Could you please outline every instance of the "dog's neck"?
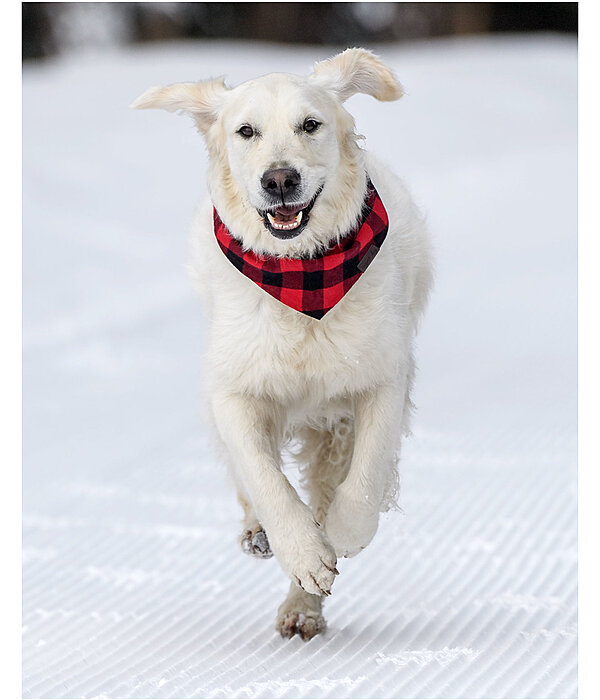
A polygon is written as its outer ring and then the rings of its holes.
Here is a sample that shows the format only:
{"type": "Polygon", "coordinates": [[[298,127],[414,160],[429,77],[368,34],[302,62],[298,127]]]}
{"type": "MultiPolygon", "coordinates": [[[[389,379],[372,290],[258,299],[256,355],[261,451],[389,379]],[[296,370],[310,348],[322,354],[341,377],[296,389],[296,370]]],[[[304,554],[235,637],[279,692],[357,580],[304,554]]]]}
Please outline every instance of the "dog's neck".
{"type": "Polygon", "coordinates": [[[232,177],[229,168],[221,162],[211,164],[209,178],[209,190],[213,204],[230,233],[241,242],[244,249],[253,251],[258,254],[279,257],[301,258],[314,257],[341,239],[354,229],[360,219],[362,207],[367,192],[368,176],[364,167],[363,152],[356,146],[353,157],[347,157],[338,170],[338,174],[334,180],[324,183],[323,189],[312,212],[309,223],[299,236],[290,240],[279,240],[269,233],[256,209],[250,205],[246,197],[232,177]]]}
{"type": "Polygon", "coordinates": [[[258,255],[250,250],[244,251],[239,243],[226,228],[217,211],[213,212],[214,230],[215,236],[223,253],[233,266],[259,287],[285,305],[315,319],[319,320],[339,302],[358,280],[377,255],[387,235],[389,219],[382,201],[373,185],[369,183],[367,196],[363,204],[360,225],[337,244],[331,247],[321,255],[304,259],[258,255]]]}

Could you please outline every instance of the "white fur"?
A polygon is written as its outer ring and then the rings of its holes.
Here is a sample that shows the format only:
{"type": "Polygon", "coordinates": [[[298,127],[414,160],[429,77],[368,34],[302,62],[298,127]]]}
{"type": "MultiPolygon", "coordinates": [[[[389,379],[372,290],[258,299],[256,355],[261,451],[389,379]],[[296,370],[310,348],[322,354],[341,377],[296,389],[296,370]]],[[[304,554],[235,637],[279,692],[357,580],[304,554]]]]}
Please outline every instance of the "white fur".
{"type": "Polygon", "coordinates": [[[354,556],[370,542],[377,529],[379,512],[388,508],[395,498],[396,468],[400,434],[408,428],[413,367],[413,340],[431,283],[430,250],[424,223],[401,181],[380,163],[357,146],[353,120],[341,103],[354,92],[365,92],[385,101],[398,98],[402,90],[390,70],[369,52],[355,48],[318,65],[308,78],[274,73],[229,89],[221,80],[154,88],[137,100],[134,106],[173,109],[191,114],[207,142],[210,163],[209,184],[211,198],[199,212],[193,228],[194,274],[211,322],[207,358],[211,415],[248,521],[261,523],[282,569],[308,593],[321,596],[329,591],[335,575],[336,556],[354,556]],[[277,256],[313,255],[344,235],[358,220],[369,174],[391,219],[388,236],[375,260],[351,290],[320,322],[284,306],[247,279],[227,260],[216,243],[212,221],[213,202],[226,226],[248,249],[277,256]],[[260,182],[263,171],[278,167],[293,167],[302,175],[303,200],[307,201],[322,187],[305,230],[293,240],[278,240],[267,231],[257,210],[265,207],[260,182]],[[301,441],[313,511],[302,501],[281,470],[281,449],[292,436],[301,441]],[[322,123],[312,136],[298,128],[308,116],[322,123]],[[244,124],[251,125],[260,136],[246,141],[236,132],[244,124]]]}

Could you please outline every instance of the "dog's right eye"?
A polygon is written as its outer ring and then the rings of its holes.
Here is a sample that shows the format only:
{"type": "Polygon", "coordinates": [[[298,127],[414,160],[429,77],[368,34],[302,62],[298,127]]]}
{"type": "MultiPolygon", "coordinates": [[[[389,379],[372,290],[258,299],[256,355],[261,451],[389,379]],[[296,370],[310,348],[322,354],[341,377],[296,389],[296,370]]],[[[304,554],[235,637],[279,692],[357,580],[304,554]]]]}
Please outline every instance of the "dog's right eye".
{"type": "Polygon", "coordinates": [[[307,133],[311,133],[317,130],[321,123],[315,120],[316,119],[307,118],[304,123],[302,129],[307,133]]]}
{"type": "Polygon", "coordinates": [[[241,135],[243,137],[247,139],[251,138],[254,134],[254,130],[248,125],[243,125],[238,131],[237,133],[241,135]]]}

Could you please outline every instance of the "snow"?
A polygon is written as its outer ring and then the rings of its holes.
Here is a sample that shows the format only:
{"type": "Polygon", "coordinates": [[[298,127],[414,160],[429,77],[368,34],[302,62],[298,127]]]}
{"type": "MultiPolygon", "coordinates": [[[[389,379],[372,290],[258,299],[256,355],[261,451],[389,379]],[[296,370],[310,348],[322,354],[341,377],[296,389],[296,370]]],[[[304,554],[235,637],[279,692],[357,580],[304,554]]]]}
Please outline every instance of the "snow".
{"type": "Polygon", "coordinates": [[[250,560],[238,548],[241,513],[216,461],[201,417],[204,320],[186,272],[187,232],[196,202],[205,190],[206,155],[191,122],[163,112],[131,112],[126,106],[148,86],[226,74],[232,83],[274,70],[302,73],[333,49],[195,41],[66,55],[51,63],[26,65],[23,76],[23,340],[23,521],[23,697],[575,697],[577,692],[576,460],[577,50],[573,39],[541,35],[439,41],[378,47],[406,87],[406,98],[387,105],[359,95],[348,102],[369,149],[393,163],[427,213],[437,252],[436,289],[419,338],[414,435],[404,444],[401,511],[384,515],[376,540],[356,559],[344,560],[326,609],[329,631],[308,643],[279,639],[272,623],[288,584],[275,561],[250,560]]]}

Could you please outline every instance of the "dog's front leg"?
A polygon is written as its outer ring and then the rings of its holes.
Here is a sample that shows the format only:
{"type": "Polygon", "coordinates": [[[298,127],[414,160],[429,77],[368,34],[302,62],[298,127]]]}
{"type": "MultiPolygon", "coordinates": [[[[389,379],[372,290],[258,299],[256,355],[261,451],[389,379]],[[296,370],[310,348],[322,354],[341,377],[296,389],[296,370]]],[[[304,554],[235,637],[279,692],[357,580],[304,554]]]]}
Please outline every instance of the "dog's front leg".
{"type": "Polygon", "coordinates": [[[355,440],[353,456],[346,479],[337,488],[326,518],[326,533],[338,556],[352,557],[367,546],[375,534],[378,526],[379,514],[387,484],[395,467],[395,457],[405,395],[405,383],[401,381],[400,385],[380,386],[368,392],[356,396],[354,402],[355,424],[355,440]]]}
{"type": "Polygon", "coordinates": [[[319,595],[328,595],[337,571],[335,553],[309,508],[302,501],[281,470],[279,449],[280,431],[273,404],[255,397],[248,397],[237,394],[217,394],[212,401],[213,412],[218,431],[231,452],[237,473],[243,481],[257,517],[267,534],[272,551],[287,575],[307,592],[319,595]]]}

